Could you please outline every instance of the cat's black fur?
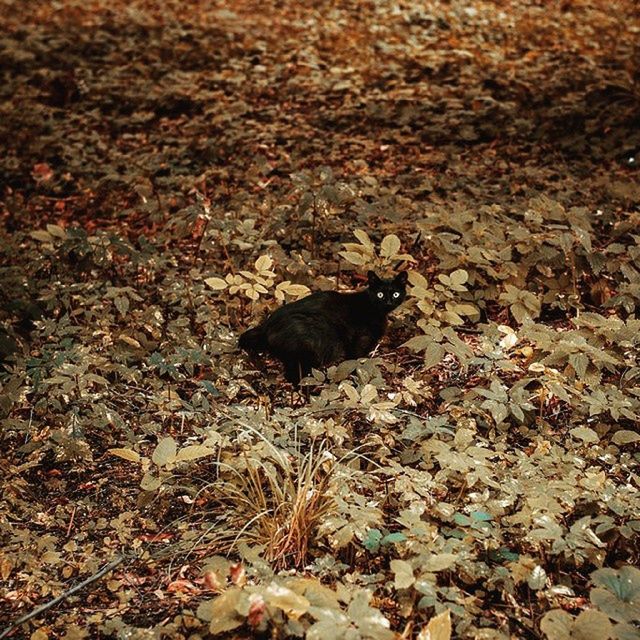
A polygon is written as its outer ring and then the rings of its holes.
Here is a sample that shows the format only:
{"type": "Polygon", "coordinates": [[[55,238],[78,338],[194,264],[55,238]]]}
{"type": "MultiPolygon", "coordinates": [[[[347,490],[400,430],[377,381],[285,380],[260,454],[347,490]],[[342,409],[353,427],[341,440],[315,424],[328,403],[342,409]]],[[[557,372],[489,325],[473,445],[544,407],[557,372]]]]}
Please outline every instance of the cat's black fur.
{"type": "Polygon", "coordinates": [[[392,279],[381,279],[372,271],[368,271],[368,288],[352,293],[341,293],[334,291],[320,291],[278,308],[258,326],[243,333],[240,337],[239,346],[248,351],[269,353],[284,363],[286,380],[296,384],[314,368],[318,368],[334,362],[366,356],[372,350],[384,333],[387,315],[404,300],[406,293],[407,272],[400,272],[392,279]]]}

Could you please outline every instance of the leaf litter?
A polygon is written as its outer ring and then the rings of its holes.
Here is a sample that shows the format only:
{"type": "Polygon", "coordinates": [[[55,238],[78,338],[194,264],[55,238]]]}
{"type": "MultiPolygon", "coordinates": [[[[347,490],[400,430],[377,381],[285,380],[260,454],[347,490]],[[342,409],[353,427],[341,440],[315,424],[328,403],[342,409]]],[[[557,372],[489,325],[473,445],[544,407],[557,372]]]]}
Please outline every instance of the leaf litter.
{"type": "Polygon", "coordinates": [[[638,153],[637,11],[631,2],[494,3],[286,2],[12,2],[0,5],[0,140],[0,235],[0,424],[3,478],[0,506],[0,611],[4,626],[37,613],[6,633],[8,637],[49,638],[255,636],[326,638],[638,638],[639,562],[640,246],[636,157],[638,153]],[[249,359],[234,347],[238,333],[274,307],[315,289],[358,288],[367,269],[409,271],[409,295],[372,357],[312,372],[299,394],[288,389],[275,362],[249,359]],[[99,571],[121,556],[126,558],[104,577],[99,571]],[[49,610],[35,608],[62,596],[49,610]]]}

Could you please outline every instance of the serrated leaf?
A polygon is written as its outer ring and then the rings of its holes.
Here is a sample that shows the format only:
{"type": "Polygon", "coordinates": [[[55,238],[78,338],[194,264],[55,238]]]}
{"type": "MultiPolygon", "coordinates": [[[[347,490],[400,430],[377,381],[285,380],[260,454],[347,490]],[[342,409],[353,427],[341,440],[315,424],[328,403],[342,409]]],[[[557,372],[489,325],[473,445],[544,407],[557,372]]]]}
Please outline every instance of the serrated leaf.
{"type": "Polygon", "coordinates": [[[382,241],[380,248],[380,256],[389,258],[396,255],[400,249],[401,243],[398,237],[394,234],[390,234],[385,237],[382,241]]]}
{"type": "Polygon", "coordinates": [[[215,290],[223,290],[227,288],[228,284],[226,281],[221,278],[217,277],[211,277],[204,280],[206,285],[215,290]]]}
{"type": "Polygon", "coordinates": [[[171,437],[166,437],[160,440],[153,453],[152,460],[157,466],[163,466],[175,460],[177,451],[177,446],[175,440],[171,437]]]}
{"type": "Polygon", "coordinates": [[[113,448],[106,450],[110,453],[126,460],[137,463],[140,462],[141,458],[140,454],[130,449],[124,448],[113,448]]]}

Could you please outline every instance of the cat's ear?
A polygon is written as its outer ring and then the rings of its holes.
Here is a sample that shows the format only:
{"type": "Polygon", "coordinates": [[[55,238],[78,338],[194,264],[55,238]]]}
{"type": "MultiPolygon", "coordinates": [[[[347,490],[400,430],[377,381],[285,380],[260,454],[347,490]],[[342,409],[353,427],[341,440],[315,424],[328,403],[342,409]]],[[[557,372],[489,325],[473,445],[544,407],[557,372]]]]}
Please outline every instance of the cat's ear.
{"type": "Polygon", "coordinates": [[[408,273],[405,271],[401,271],[395,276],[394,281],[402,285],[406,285],[408,278],[408,273]]]}
{"type": "Polygon", "coordinates": [[[380,283],[380,279],[373,270],[369,270],[367,273],[368,282],[371,287],[380,283]]]}

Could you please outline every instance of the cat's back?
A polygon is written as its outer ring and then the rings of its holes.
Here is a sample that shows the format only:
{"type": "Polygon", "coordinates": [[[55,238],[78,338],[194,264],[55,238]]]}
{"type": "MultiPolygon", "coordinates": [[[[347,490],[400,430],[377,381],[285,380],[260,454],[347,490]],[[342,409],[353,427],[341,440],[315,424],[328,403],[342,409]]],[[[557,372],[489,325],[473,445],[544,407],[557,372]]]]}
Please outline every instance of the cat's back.
{"type": "Polygon", "coordinates": [[[347,294],[343,294],[335,291],[318,291],[296,301],[284,305],[273,312],[268,318],[276,320],[282,317],[290,316],[311,315],[330,315],[341,309],[345,306],[347,294]]]}

